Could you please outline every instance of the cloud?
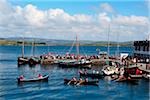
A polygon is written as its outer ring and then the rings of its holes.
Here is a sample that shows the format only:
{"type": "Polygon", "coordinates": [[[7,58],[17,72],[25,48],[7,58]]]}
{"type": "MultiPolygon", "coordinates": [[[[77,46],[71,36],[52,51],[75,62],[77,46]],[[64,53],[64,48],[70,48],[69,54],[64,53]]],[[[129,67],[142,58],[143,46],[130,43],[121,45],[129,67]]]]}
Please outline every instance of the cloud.
{"type": "Polygon", "coordinates": [[[37,7],[31,4],[26,5],[25,7],[15,6],[12,5],[8,2],[4,0],[0,0],[0,37],[35,37],[39,38],[60,39],[73,39],[75,38],[75,34],[78,33],[81,40],[88,40],[107,41],[107,36],[108,26],[110,23],[110,32],[111,40],[115,42],[118,32],[120,35],[120,41],[126,41],[136,39],[142,39],[147,35],[148,31],[148,27],[150,22],[148,18],[143,16],[137,16],[133,15],[129,16],[118,15],[115,17],[110,18],[109,13],[110,13],[114,12],[113,7],[112,7],[108,4],[107,3],[101,4],[101,8],[103,8],[103,12],[96,13],[95,15],[81,14],[75,14],[71,15],[62,9],[58,8],[54,9],[41,10],[37,7]]]}
{"type": "Polygon", "coordinates": [[[113,8],[110,4],[106,3],[102,3],[100,6],[100,8],[102,12],[113,13],[115,12],[113,8]]]}
{"type": "Polygon", "coordinates": [[[129,25],[138,26],[147,26],[149,23],[149,19],[145,17],[141,16],[133,16],[135,15],[128,16],[124,16],[120,15],[115,18],[117,19],[114,19],[114,23],[116,23],[124,25],[128,25],[129,27],[129,25]]]}

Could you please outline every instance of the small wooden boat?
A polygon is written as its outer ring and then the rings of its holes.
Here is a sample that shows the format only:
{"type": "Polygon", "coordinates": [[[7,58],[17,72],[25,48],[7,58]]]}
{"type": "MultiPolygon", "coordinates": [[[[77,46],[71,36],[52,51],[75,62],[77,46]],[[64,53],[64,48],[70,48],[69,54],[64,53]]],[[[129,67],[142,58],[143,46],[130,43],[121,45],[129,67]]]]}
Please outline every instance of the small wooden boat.
{"type": "Polygon", "coordinates": [[[22,79],[18,78],[17,77],[18,83],[25,82],[36,82],[40,81],[38,82],[43,81],[48,81],[49,75],[44,75],[44,76],[40,78],[36,77],[38,78],[26,79],[27,78],[22,79]]]}
{"type": "MultiPolygon", "coordinates": [[[[79,85],[93,85],[98,86],[98,82],[100,81],[96,80],[91,80],[89,81],[86,82],[85,80],[82,84],[79,85]]],[[[69,84],[71,85],[75,85],[77,84],[74,84],[79,82],[79,80],[75,81],[73,81],[69,84]]],[[[64,79],[64,84],[68,84],[69,81],[70,83],[70,79],[64,79]]]]}
{"type": "Polygon", "coordinates": [[[40,58],[36,57],[31,57],[28,62],[30,66],[38,64],[40,64],[40,58]]]}
{"type": "Polygon", "coordinates": [[[18,57],[18,61],[17,59],[18,65],[23,65],[28,64],[28,58],[26,57],[18,57]]]}
{"type": "Polygon", "coordinates": [[[79,71],[80,77],[89,77],[94,79],[95,78],[99,79],[103,77],[104,75],[101,73],[90,73],[86,72],[88,73],[80,72],[79,71]]]}
{"type": "Polygon", "coordinates": [[[123,82],[130,83],[137,84],[138,80],[136,79],[125,79],[127,78],[124,79],[116,80],[116,82],[123,82]]]}

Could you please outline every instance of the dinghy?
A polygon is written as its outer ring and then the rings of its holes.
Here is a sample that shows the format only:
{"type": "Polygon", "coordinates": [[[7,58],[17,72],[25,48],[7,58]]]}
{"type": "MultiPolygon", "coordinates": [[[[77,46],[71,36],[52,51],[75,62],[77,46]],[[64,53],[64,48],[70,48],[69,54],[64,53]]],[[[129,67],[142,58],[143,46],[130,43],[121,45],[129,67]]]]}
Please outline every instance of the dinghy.
{"type": "Polygon", "coordinates": [[[36,82],[40,81],[38,82],[43,81],[48,81],[49,75],[45,75],[41,77],[32,78],[30,79],[22,78],[24,79],[17,78],[18,82],[18,83],[25,82],[36,82]]]}

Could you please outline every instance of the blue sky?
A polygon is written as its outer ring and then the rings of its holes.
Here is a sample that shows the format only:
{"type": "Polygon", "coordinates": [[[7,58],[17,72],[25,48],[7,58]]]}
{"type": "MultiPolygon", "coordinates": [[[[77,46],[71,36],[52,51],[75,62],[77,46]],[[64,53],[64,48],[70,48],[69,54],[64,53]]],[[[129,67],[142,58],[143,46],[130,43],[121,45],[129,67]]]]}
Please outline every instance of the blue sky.
{"type": "Polygon", "coordinates": [[[101,3],[109,3],[117,12],[118,13],[124,15],[133,15],[144,16],[148,16],[148,5],[146,1],[147,0],[8,0],[14,5],[19,5],[23,7],[27,5],[28,4],[32,4],[38,7],[38,8],[43,10],[51,8],[59,8],[63,9],[70,14],[82,13],[87,14],[95,14],[97,12],[96,8],[98,8],[101,3]]]}
{"type": "Polygon", "coordinates": [[[81,40],[105,41],[107,41],[107,37],[108,27],[110,24],[110,36],[111,36],[110,40],[115,41],[118,33],[120,41],[124,41],[141,40],[146,39],[150,33],[149,30],[150,21],[149,18],[149,4],[148,0],[0,0],[0,37],[31,37],[40,38],[59,39],[72,40],[75,38],[75,34],[78,33],[81,40]]]}

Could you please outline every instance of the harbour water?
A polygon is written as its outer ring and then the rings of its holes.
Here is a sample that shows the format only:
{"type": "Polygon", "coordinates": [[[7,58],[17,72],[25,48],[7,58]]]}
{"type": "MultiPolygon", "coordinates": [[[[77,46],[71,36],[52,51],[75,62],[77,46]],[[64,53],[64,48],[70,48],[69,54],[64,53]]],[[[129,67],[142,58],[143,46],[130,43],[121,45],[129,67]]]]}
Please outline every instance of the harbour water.
{"type": "MultiPolygon", "coordinates": [[[[149,89],[150,89],[148,81],[142,79],[135,85],[136,84],[118,83],[113,81],[109,81],[109,77],[105,77],[104,79],[100,79],[98,88],[97,86],[72,86],[64,85],[64,83],[63,79],[66,78],[70,78],[74,76],[79,76],[78,73],[78,69],[64,69],[60,68],[56,65],[37,65],[33,67],[29,67],[28,65],[18,67],[17,64],[17,57],[22,54],[21,53],[21,46],[0,46],[0,100],[7,100],[11,99],[20,100],[33,100],[31,99],[38,100],[46,100],[44,99],[54,100],[106,100],[149,100],[149,89]],[[33,83],[17,84],[17,80],[16,79],[19,75],[23,74],[24,76],[29,78],[37,76],[40,73],[45,74],[49,74],[49,82],[33,83]]],[[[80,47],[80,53],[82,54],[93,55],[99,53],[95,50],[98,48],[102,51],[107,51],[107,47],[92,47],[89,46],[85,47],[80,47]]],[[[70,47],[64,46],[53,46],[49,47],[49,52],[51,52],[57,54],[64,54],[68,51],[70,47]]],[[[38,55],[37,56],[41,54],[47,53],[48,51],[48,47],[44,46],[38,46],[40,47],[36,47],[35,55],[38,55]]],[[[133,50],[133,48],[127,47],[121,47],[119,52],[127,52],[131,54],[132,54],[133,50]]],[[[30,56],[31,54],[31,47],[29,46],[25,48],[25,55],[30,56]]],[[[111,47],[110,50],[110,54],[115,54],[116,48],[117,47],[111,47]]],[[[76,49],[74,47],[73,49],[73,53],[74,53],[76,49]]]]}

